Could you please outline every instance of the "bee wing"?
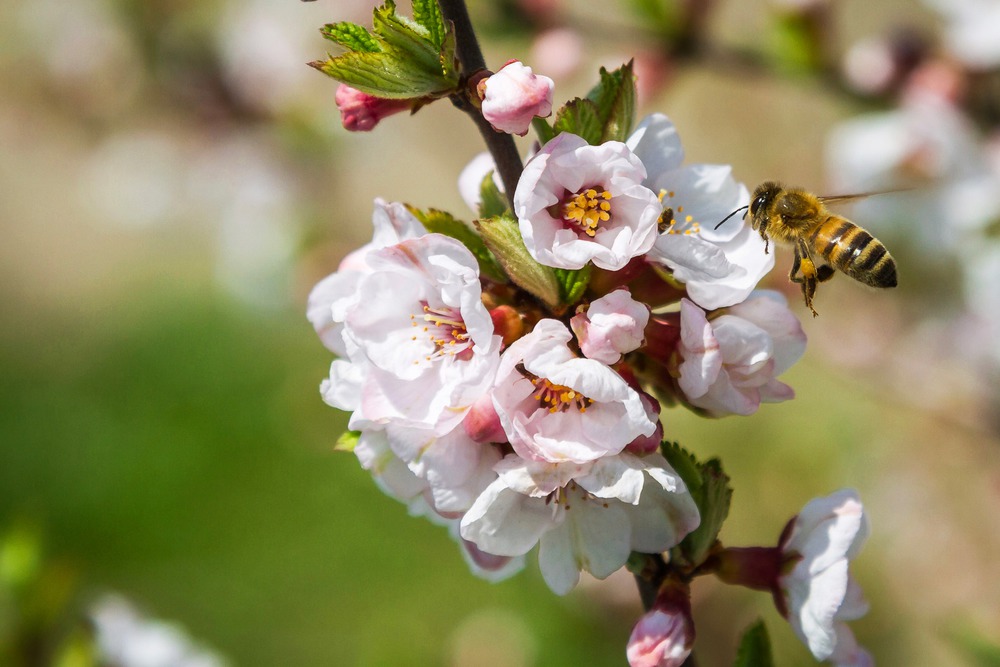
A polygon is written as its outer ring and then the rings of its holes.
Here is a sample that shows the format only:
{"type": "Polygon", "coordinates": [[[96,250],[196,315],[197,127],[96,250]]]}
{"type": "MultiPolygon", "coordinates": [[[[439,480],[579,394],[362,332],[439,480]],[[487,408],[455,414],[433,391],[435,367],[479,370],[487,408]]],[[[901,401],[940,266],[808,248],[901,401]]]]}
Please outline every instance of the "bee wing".
{"type": "Polygon", "coordinates": [[[824,204],[857,200],[879,195],[892,194],[911,190],[914,188],[896,188],[890,189],[861,193],[825,196],[817,197],[824,204]]]}

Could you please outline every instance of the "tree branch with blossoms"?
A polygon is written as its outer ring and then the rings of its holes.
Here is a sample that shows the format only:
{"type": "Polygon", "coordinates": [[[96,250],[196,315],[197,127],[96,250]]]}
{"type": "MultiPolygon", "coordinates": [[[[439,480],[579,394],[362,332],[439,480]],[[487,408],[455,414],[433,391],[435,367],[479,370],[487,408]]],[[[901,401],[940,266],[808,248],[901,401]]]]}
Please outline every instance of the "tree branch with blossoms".
{"type": "MultiPolygon", "coordinates": [[[[374,10],[372,30],[349,23],[329,24],[322,33],[344,51],[312,65],[341,82],[338,103],[347,129],[370,130],[387,115],[447,98],[477,121],[491,154],[467,168],[459,184],[473,214],[471,224],[450,213],[376,199],[371,242],[347,256],[310,294],[307,314],[323,343],[336,357],[320,390],[327,404],[350,413],[349,429],[337,446],[354,454],[388,494],[407,504],[412,512],[447,524],[473,572],[495,582],[515,574],[537,545],[539,569],[549,589],[562,596],[575,587],[584,571],[602,580],[625,566],[634,574],[646,612],[637,622],[625,651],[632,666],[692,664],[695,634],[689,591],[697,578],[711,573],[724,582],[767,592],[817,659],[862,666],[868,658],[844,623],[863,614],[866,608],[846,567],[867,536],[867,523],[856,493],[845,491],[811,502],[789,522],[775,546],[732,548],[718,540],[733,498],[730,481],[718,459],[701,460],[691,451],[664,439],[665,408],[677,406],[711,418],[746,415],[795,395],[779,378],[805,352],[806,334],[782,295],[756,287],[774,264],[763,237],[742,219],[716,229],[715,223],[749,203],[749,192],[727,165],[687,164],[675,123],[661,113],[637,121],[635,80],[631,63],[600,74],[591,92],[560,107],[551,122],[553,82],[514,59],[492,74],[485,67],[462,1],[413,0],[413,18],[399,16],[391,0],[374,10]],[[510,134],[526,134],[533,128],[541,146],[523,167],[510,134]]],[[[770,665],[766,633],[757,625],[743,637],[736,664],[770,665]]]]}

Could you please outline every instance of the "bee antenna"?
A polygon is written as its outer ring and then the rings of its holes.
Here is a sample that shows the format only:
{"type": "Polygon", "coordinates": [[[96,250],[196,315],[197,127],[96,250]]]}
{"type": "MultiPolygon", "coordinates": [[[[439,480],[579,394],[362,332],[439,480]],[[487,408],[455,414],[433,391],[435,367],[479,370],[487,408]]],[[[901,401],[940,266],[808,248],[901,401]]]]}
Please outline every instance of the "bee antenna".
{"type": "Polygon", "coordinates": [[[735,210],[728,215],[713,228],[717,230],[722,224],[742,210],[747,210],[749,207],[749,205],[746,205],[735,210]]]}

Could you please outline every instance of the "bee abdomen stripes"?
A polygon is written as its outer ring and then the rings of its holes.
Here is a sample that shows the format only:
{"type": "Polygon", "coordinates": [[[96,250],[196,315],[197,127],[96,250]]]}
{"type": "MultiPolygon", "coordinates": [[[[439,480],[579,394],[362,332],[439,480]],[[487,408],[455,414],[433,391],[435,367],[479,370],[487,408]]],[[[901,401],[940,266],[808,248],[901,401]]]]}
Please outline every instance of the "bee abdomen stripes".
{"type": "Polygon", "coordinates": [[[860,282],[876,287],[896,287],[896,269],[894,261],[884,245],[861,227],[839,216],[831,216],[813,230],[810,239],[814,249],[832,265],[860,282]]]}

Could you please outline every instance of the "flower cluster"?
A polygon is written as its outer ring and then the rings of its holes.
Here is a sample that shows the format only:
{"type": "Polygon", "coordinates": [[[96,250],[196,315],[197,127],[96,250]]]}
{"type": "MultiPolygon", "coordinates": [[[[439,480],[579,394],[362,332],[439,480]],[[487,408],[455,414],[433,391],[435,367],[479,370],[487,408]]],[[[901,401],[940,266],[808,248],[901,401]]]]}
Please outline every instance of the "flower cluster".
{"type": "Polygon", "coordinates": [[[475,215],[470,226],[446,212],[375,200],[373,241],[343,259],[338,271],[321,281],[309,296],[308,316],[324,344],[337,356],[320,391],[329,405],[350,412],[349,429],[338,445],[353,452],[385,492],[407,504],[411,513],[447,525],[474,573],[495,581],[517,572],[536,545],[540,574],[557,595],[571,591],[585,572],[602,579],[626,565],[636,575],[648,612],[636,625],[626,652],[631,665],[682,665],[694,646],[689,584],[698,575],[714,573],[725,581],[771,592],[780,610],[817,658],[861,666],[867,657],[843,623],[865,611],[845,568],[865,536],[863,515],[855,496],[836,496],[809,504],[775,548],[726,549],[718,538],[733,492],[718,460],[703,461],[663,436],[671,421],[664,408],[681,406],[707,417],[753,414],[763,403],[791,400],[794,391],[778,378],[805,353],[805,333],[782,295],[758,288],[774,261],[762,237],[741,219],[719,225],[749,203],[749,192],[727,165],[687,164],[675,124],[659,113],[635,123],[636,78],[631,63],[612,72],[602,69],[598,86],[551,114],[553,82],[513,59],[494,74],[477,65],[458,72],[451,25],[438,18],[434,0],[414,0],[415,24],[397,30],[393,2],[377,9],[373,34],[355,25],[332,24],[323,33],[348,51],[314,66],[357,90],[338,102],[348,129],[368,129],[393,110],[419,107],[446,96],[475,119],[491,152],[475,158],[459,177],[459,189],[475,215]],[[523,168],[510,134],[524,135],[532,128],[540,139],[523,168]],[[417,59],[400,57],[417,43],[427,52],[417,59]]]}
{"type": "Polygon", "coordinates": [[[472,247],[435,229],[435,219],[401,204],[376,200],[373,241],[348,256],[310,295],[308,315],[325,345],[338,356],[321,388],[326,403],[351,413],[349,428],[356,434],[355,453],[388,493],[452,526],[476,569],[492,575],[513,571],[537,543],[543,578],[557,594],[573,589],[582,570],[602,579],[623,566],[632,552],[661,553],[677,545],[700,524],[699,509],[682,478],[659,452],[661,404],[679,402],[710,415],[751,414],[764,402],[791,399],[793,391],[777,379],[804,351],[804,332],[780,295],[753,289],[772,264],[760,238],[740,222],[715,232],[712,224],[748,201],[747,189],[733,179],[728,166],[685,165],[674,123],[661,114],[646,118],[626,140],[591,144],[569,131],[558,134],[529,160],[512,199],[519,242],[538,268],[590,276],[576,300],[545,307],[531,298],[532,284],[521,278],[504,245],[490,247],[510,275],[486,276],[472,247]]]}

